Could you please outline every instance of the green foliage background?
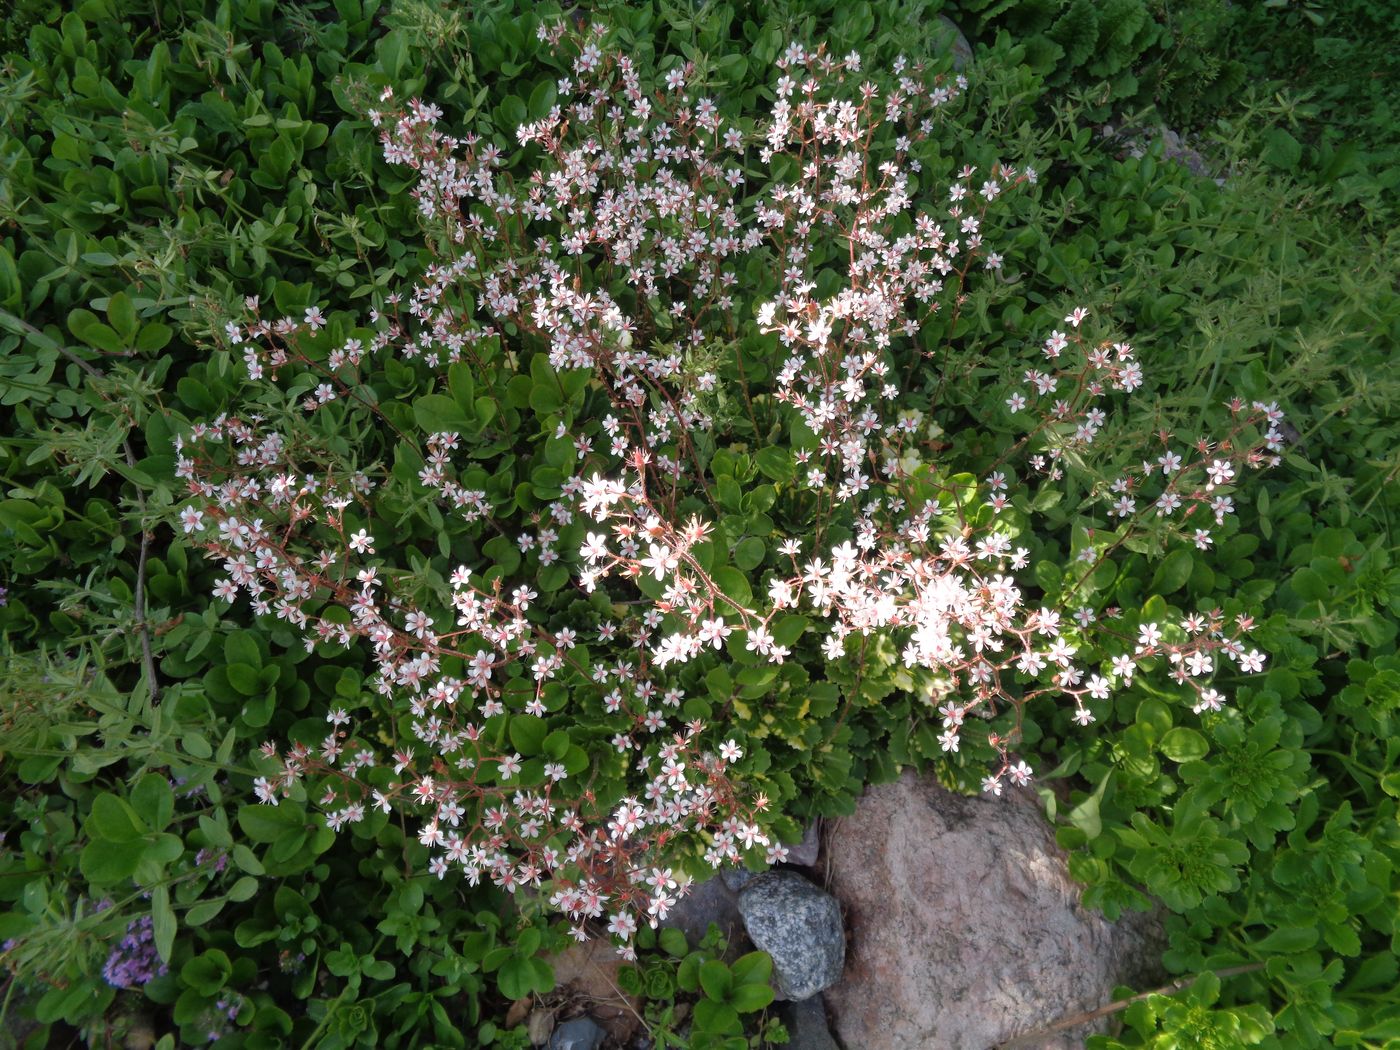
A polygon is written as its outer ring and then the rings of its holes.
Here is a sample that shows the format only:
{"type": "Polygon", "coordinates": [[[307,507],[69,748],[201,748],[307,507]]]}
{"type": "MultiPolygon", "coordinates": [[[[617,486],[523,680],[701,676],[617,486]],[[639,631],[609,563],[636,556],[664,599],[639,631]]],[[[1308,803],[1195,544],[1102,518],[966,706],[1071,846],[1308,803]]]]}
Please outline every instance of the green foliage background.
{"type": "MultiPolygon", "coordinates": [[[[243,375],[221,346],[223,317],[248,293],[286,310],[361,311],[426,260],[404,174],[386,166],[349,93],[358,80],[439,101],[450,125],[509,132],[551,75],[532,30],[549,9],[508,3],[91,0],[15,5],[0,35],[0,577],[9,594],[0,612],[0,926],[7,1015],[38,1022],[31,1046],[67,1032],[99,1044],[148,1018],[166,1046],[205,1042],[219,1001],[243,1005],[220,1046],[522,1046],[525,1033],[503,1024],[509,1001],[553,985],[542,956],[564,939],[541,918],[517,915],[499,894],[426,878],[411,834],[383,819],[337,840],[296,805],[250,806],[251,751],[320,712],[325,697],[361,703],[365,665],[345,655],[303,652],[289,631],[209,602],[213,572],[169,522],[180,496],[170,439],[178,429],[231,405],[243,375]],[[108,943],[146,913],[170,968],[141,993],[114,991],[101,977],[108,943]]],[[[971,0],[946,7],[979,47],[965,134],[990,156],[1033,163],[1044,173],[1004,263],[1010,283],[975,296],[955,337],[977,337],[991,362],[1018,350],[1072,301],[1091,304],[1136,335],[1154,392],[1141,426],[1193,427],[1230,395],[1280,401],[1296,434],[1284,467],[1250,485],[1259,524],[1202,553],[1135,551],[1111,586],[1125,609],[1156,593],[1144,620],[1226,593],[1266,611],[1257,634],[1272,666],[1222,714],[1201,719],[1149,691],[1126,693],[1086,731],[1057,711],[1032,712],[1024,727],[1049,811],[1089,901],[1110,915],[1157,901],[1166,908],[1171,976],[1216,972],[1179,997],[1148,996],[1127,1009],[1114,1046],[1388,1046],[1400,1041],[1397,952],[1400,661],[1395,645],[1400,586],[1391,518],[1400,510],[1400,378],[1390,363],[1400,332],[1394,216],[1395,76],[1368,34],[1395,26],[1385,6],[1350,0],[1330,5],[971,0]],[[1099,124],[1147,105],[1192,134],[1225,185],[1101,138],[1099,124]]],[[[932,725],[889,661],[885,674],[811,687],[799,665],[712,674],[706,701],[726,711],[791,832],[815,814],[848,812],[862,788],[915,764],[963,784],[976,762],[944,759],[932,725]]],[[[932,40],[936,2],[595,4],[635,55],[691,57],[732,96],[760,106],[775,58],[791,39],[821,40],[879,61],[932,40]]],[[[692,1046],[755,1046],[776,1033],[753,992],[759,962],[721,976],[714,943],[694,951],[661,938],[636,971],[657,1033],[670,1032],[675,1000],[697,1001],[692,1046]]],[[[427,589],[447,565],[432,515],[403,507],[404,537],[427,589]]],[[[758,514],[770,474],[755,456],[719,451],[738,492],[735,517],[758,514]]],[[[1081,506],[1071,492],[1035,544],[1045,560],[1068,563],[1081,506]]],[[[986,415],[993,364],[950,385],[968,419],[986,415]]],[[[346,434],[341,454],[388,457],[373,435],[346,434]]],[[[946,438],[975,459],[982,437],[970,427],[946,438]]],[[[408,397],[426,393],[385,363],[385,382],[408,397]]]]}

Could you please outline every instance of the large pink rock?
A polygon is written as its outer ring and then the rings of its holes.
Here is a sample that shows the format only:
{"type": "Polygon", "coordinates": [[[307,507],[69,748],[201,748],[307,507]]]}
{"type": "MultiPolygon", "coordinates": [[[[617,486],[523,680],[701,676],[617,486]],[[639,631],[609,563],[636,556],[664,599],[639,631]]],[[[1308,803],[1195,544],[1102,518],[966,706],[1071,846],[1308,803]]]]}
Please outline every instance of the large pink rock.
{"type": "MultiPolygon", "coordinates": [[[[835,1031],[847,1050],[986,1050],[1001,1041],[1109,1001],[1115,984],[1159,985],[1160,925],[1138,914],[1114,924],[1080,906],[1079,893],[1036,798],[1028,791],[1009,792],[1005,798],[967,798],[907,773],[899,781],[869,789],[854,815],[827,826],[825,849],[830,891],[844,904],[849,937],[844,978],[825,993],[835,1031]]],[[[1089,1028],[1039,1043],[1045,1050],[1080,1048],[1089,1028]]]]}

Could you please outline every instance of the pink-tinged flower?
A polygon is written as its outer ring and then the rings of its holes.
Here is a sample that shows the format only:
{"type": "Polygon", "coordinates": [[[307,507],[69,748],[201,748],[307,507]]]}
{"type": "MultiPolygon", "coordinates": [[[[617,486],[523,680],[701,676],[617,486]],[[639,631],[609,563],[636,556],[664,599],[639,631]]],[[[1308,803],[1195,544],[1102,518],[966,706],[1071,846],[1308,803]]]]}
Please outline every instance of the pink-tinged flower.
{"type": "Polygon", "coordinates": [[[731,764],[741,759],[743,755],[743,751],[733,739],[729,739],[720,745],[719,752],[722,759],[727,763],[731,764]]]}
{"type": "Polygon", "coordinates": [[[1020,761],[1008,769],[1008,773],[1014,783],[1018,786],[1025,786],[1032,780],[1032,769],[1025,761],[1020,761]]]}
{"type": "Polygon", "coordinates": [[[638,927],[636,919],[629,913],[624,911],[612,915],[608,924],[607,929],[610,934],[625,939],[630,938],[636,931],[638,927]]]}
{"type": "Polygon", "coordinates": [[[595,562],[607,556],[606,535],[590,532],[586,536],[584,544],[580,548],[580,555],[591,563],[595,562]]]}
{"type": "Polygon", "coordinates": [[[1065,323],[1069,324],[1075,328],[1079,327],[1084,318],[1088,316],[1089,312],[1086,308],[1080,307],[1076,307],[1065,318],[1065,323]]]}
{"type": "Polygon", "coordinates": [[[181,512],[180,517],[185,533],[189,534],[196,531],[202,531],[204,527],[203,521],[204,513],[193,507],[187,507],[181,512]]]}
{"type": "Polygon", "coordinates": [[[716,649],[720,649],[725,638],[732,633],[732,628],[728,627],[721,618],[711,618],[703,621],[698,634],[699,639],[702,645],[707,643],[716,649]]]}
{"type": "Polygon", "coordinates": [[[649,552],[647,556],[639,560],[639,565],[644,569],[649,570],[655,580],[660,581],[664,579],[667,574],[675,570],[679,564],[679,559],[669,547],[652,543],[649,547],[649,552]]]}
{"type": "Polygon", "coordinates": [[[359,553],[374,553],[374,538],[364,529],[360,529],[349,538],[348,543],[351,549],[359,553]]]}
{"type": "Polygon", "coordinates": [[[1265,655],[1256,649],[1238,657],[1238,662],[1241,670],[1247,673],[1256,673],[1263,670],[1265,655]]]}
{"type": "Polygon", "coordinates": [[[317,331],[326,325],[326,321],[321,311],[318,307],[311,307],[305,310],[304,319],[304,323],[314,331],[317,331]]]}
{"type": "Polygon", "coordinates": [[[1234,478],[1235,472],[1233,465],[1227,460],[1215,459],[1207,469],[1211,486],[1224,485],[1234,478]]]}
{"type": "Polygon", "coordinates": [[[1000,778],[995,776],[986,776],[982,782],[982,791],[991,793],[999,798],[1002,793],[1002,784],[1000,778]]]}
{"type": "Polygon", "coordinates": [[[1199,700],[1192,708],[1193,712],[1198,714],[1207,711],[1217,712],[1221,709],[1224,698],[1218,691],[1212,688],[1206,688],[1201,691],[1199,700]]]}

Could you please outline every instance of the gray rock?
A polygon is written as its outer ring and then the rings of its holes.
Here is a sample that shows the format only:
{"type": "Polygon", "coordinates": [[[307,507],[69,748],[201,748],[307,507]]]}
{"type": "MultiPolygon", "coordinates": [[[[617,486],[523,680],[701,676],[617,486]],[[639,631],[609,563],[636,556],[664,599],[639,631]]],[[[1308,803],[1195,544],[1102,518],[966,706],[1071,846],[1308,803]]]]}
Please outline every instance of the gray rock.
{"type": "Polygon", "coordinates": [[[1195,176],[1212,178],[1218,185],[1224,185],[1227,179],[1217,174],[1205,157],[1177,132],[1163,124],[1148,128],[1115,128],[1111,124],[1102,126],[1100,134],[1107,140],[1117,143],[1121,151],[1120,157],[1141,158],[1155,145],[1161,145],[1163,159],[1183,165],[1195,176]]]}
{"type": "Polygon", "coordinates": [[[739,894],[739,908],[749,935],[755,946],[773,956],[775,989],[783,997],[795,1000],[806,999],[835,983],[841,976],[845,955],[845,943],[840,906],[836,899],[793,871],[772,871],[753,878],[739,894]]]}
{"type": "Polygon", "coordinates": [[[818,823],[815,821],[806,828],[802,840],[796,844],[788,847],[787,863],[798,866],[809,867],[815,866],[817,862],[820,848],[820,831],[818,823]]]}
{"type": "Polygon", "coordinates": [[[698,944],[705,936],[711,923],[717,925],[730,946],[730,953],[734,958],[743,953],[744,925],[739,911],[737,894],[724,876],[716,876],[693,886],[687,895],[670,908],[660,926],[680,929],[692,947],[698,944]]]}
{"type": "Polygon", "coordinates": [[[789,1041],[786,1045],[786,1050],[841,1050],[829,1030],[826,1013],[820,996],[796,1002],[791,1001],[779,1003],[774,1011],[789,1033],[789,1041]]]}
{"type": "Polygon", "coordinates": [[[945,15],[938,15],[933,32],[939,36],[941,45],[952,49],[954,71],[963,72],[973,60],[973,50],[968,40],[957,25],[945,15]]]}
{"type": "Polygon", "coordinates": [[[576,1018],[566,1022],[555,1028],[548,1043],[548,1050],[598,1050],[602,1043],[605,1035],[605,1031],[590,1018],[585,1016],[576,1018]]]}
{"type": "Polygon", "coordinates": [[[754,874],[742,868],[732,867],[726,867],[721,870],[720,876],[726,886],[732,891],[737,893],[754,878],[754,874]]]}
{"type": "MultiPolygon", "coordinates": [[[[967,798],[907,773],[900,781],[871,788],[858,804],[855,814],[826,829],[826,855],[831,888],[846,908],[850,934],[848,966],[840,984],[826,993],[836,1035],[845,1046],[889,1050],[980,1050],[1109,1001],[1115,984],[1149,988],[1162,982],[1157,966],[1163,940],[1157,918],[1132,912],[1115,924],[1081,906],[1079,890],[1038,803],[1029,791],[1008,791],[1006,798],[967,798]]],[[[1081,1028],[1036,1042],[1036,1050],[1080,1048],[1094,1028],[1081,1028]]]]}

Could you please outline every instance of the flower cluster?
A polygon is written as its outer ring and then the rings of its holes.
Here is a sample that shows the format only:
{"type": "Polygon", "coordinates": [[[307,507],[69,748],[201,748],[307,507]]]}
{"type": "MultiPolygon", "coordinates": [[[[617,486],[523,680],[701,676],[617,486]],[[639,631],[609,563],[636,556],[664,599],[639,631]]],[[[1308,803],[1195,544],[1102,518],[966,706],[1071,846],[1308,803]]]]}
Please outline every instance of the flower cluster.
{"type": "MultiPolygon", "coordinates": [[[[1264,657],[1242,640],[1253,624],[1206,609],[1175,625],[1143,624],[1135,640],[1114,609],[1031,593],[1008,461],[979,481],[941,461],[920,425],[938,407],[917,377],[933,367],[920,333],[964,302],[967,280],[1003,264],[989,242],[1007,200],[1037,179],[1032,167],[965,166],[935,192],[927,189],[924,144],[967,83],[898,61],[885,75],[794,43],[782,58],[771,109],[756,121],[691,85],[691,67],[673,67],[659,83],[593,31],[572,35],[556,26],[543,38],[575,55],[553,107],[514,130],[530,169],[520,178],[500,143],[443,133],[437,106],[384,93],[369,113],[387,160],[418,172],[412,194],[439,256],[407,295],[392,294],[370,315],[374,335],[346,335],[314,305],[300,317],[265,318],[255,297],[225,331],[255,381],[297,368],[306,425],[340,402],[373,412],[410,443],[365,382],[369,370],[386,356],[450,378],[449,425],[427,426],[414,481],[486,556],[452,569],[437,607],[410,598],[375,506],[386,479],[322,453],[302,430],[224,414],[180,440],[178,469],[194,498],[179,520],[224,567],[214,593],[299,628],[309,649],[365,643],[376,662],[371,688],[398,715],[405,738],[388,745],[336,707],[320,745],[268,743],[257,795],[272,804],[308,782],[335,830],[400,807],[412,813],[433,874],[539,890],[582,939],[602,927],[625,945],[641,922],[657,923],[689,885],[670,858],[681,842],[714,866],[758,855],[777,863],[786,851],[764,827],[769,800],[742,787],[740,742],[706,743],[704,720],[687,710],[686,672],[739,646],[764,661],[860,661],[861,639],[885,635],[940,708],[942,749],[956,753],[967,724],[1044,695],[1074,703],[1077,721],[1162,655],[1197,710],[1219,709],[1221,663],[1257,672],[1264,657]],[[735,588],[722,519],[742,498],[709,468],[718,439],[765,447],[765,468],[805,511],[809,530],[760,536],[760,586],[735,588]],[[528,411],[540,426],[527,495],[505,486],[528,411]],[[606,751],[626,768],[625,789],[603,798],[584,776],[606,751]],[[584,713],[609,730],[588,753],[558,713],[584,713]],[[826,625],[819,650],[787,627],[800,610],[826,625]],[[491,565],[490,551],[507,551],[534,576],[491,565]]],[[[1104,430],[1111,399],[1142,387],[1145,372],[1127,343],[1083,339],[1088,308],[1074,307],[1006,405],[1035,419],[1016,452],[1050,485],[1104,430]]],[[[1223,522],[1239,475],[1276,460],[1278,409],[1232,403],[1236,426],[1226,438],[1172,446],[1110,484],[1119,528],[1085,549],[1092,573],[1151,508],[1180,524],[1201,510],[1223,522]]],[[[988,736],[1000,760],[983,782],[989,792],[1032,779],[1011,735],[988,736]]]]}
{"type": "Polygon", "coordinates": [[[103,967],[103,976],[109,985],[121,989],[141,989],[153,978],[167,974],[167,967],[160,959],[154,943],[154,928],[152,916],[145,913],[129,923],[121,939],[111,951],[103,967]]]}

